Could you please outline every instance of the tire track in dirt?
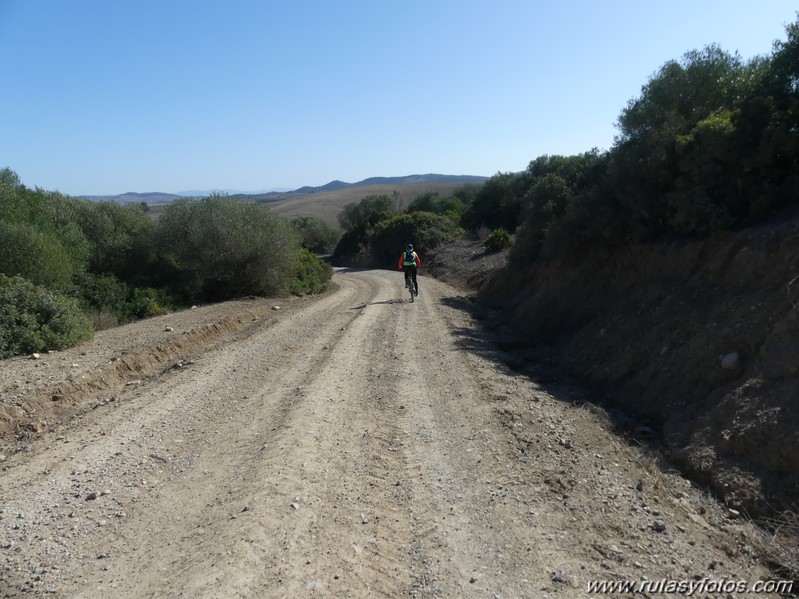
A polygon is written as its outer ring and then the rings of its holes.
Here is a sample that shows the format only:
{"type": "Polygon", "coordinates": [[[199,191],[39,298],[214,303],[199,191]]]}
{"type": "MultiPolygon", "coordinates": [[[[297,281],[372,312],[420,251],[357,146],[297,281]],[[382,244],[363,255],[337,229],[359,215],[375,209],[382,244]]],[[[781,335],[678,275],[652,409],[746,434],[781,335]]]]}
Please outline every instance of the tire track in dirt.
{"type": "MultiPolygon", "coordinates": [[[[299,323],[292,320],[272,327],[234,350],[222,353],[202,391],[209,397],[219,397],[229,408],[237,395],[250,402],[243,412],[220,422],[220,409],[207,403],[204,409],[213,425],[202,427],[215,438],[191,470],[190,481],[177,481],[168,496],[182,497],[184,487],[199,490],[192,506],[185,506],[189,519],[175,533],[184,533],[180,547],[164,545],[159,575],[145,579],[146,585],[131,590],[133,594],[166,591],[197,596],[213,595],[220,586],[239,596],[258,596],[296,578],[283,572],[285,563],[293,564],[292,536],[298,525],[290,521],[299,511],[291,507],[299,495],[308,496],[296,482],[296,477],[308,478],[307,463],[313,456],[313,448],[298,430],[309,426],[308,385],[321,372],[325,372],[351,326],[361,318],[347,308],[352,294],[374,293],[369,287],[358,283],[334,298],[326,298],[307,311],[299,323]]],[[[152,563],[146,563],[143,571],[152,571],[152,563]]],[[[155,509],[170,513],[169,505],[155,509]]],[[[143,542],[152,545],[153,540],[144,538],[143,542]]]]}
{"type": "Polygon", "coordinates": [[[608,433],[594,415],[548,393],[533,381],[502,366],[445,284],[422,278],[420,298],[412,304],[403,300],[401,274],[383,271],[341,271],[335,276],[340,288],[284,318],[252,329],[247,336],[197,356],[192,363],[121,391],[116,401],[77,417],[58,438],[47,434],[11,461],[0,477],[0,582],[7,587],[6,596],[364,597],[496,597],[585,596],[586,581],[611,578],[717,576],[754,578],[765,574],[742,548],[747,528],[723,522],[723,511],[704,501],[698,517],[684,481],[648,474],[637,464],[636,452],[608,433]],[[652,514],[668,520],[667,532],[652,530],[652,514]],[[636,481],[648,476],[646,486],[636,490],[636,481]]]}
{"type": "Polygon", "coordinates": [[[492,409],[481,401],[482,388],[475,380],[470,357],[457,346],[452,326],[443,317],[446,310],[440,303],[441,293],[436,282],[430,281],[426,287],[439,293],[425,295],[420,310],[406,312],[403,328],[409,332],[400,351],[400,360],[407,366],[401,398],[409,407],[404,423],[408,461],[416,479],[413,510],[414,556],[418,569],[414,583],[417,594],[428,596],[487,596],[503,596],[507,592],[512,596],[534,596],[536,590],[529,584],[528,575],[539,566],[538,554],[530,553],[530,516],[525,513],[500,513],[486,499],[485,481],[495,481],[499,486],[506,478],[502,462],[510,456],[505,455],[504,432],[495,428],[492,409]]]}
{"type": "MultiPolygon", "coordinates": [[[[199,358],[190,368],[172,372],[149,385],[136,386],[118,399],[112,411],[92,411],[75,422],[75,435],[69,434],[51,450],[33,456],[26,470],[12,470],[22,475],[16,488],[21,501],[5,500],[15,490],[10,476],[4,480],[3,507],[21,514],[48,510],[50,503],[61,501],[72,511],[91,505],[87,512],[102,502],[125,505],[124,518],[84,518],[94,524],[105,519],[109,527],[102,531],[104,537],[117,537],[117,543],[107,541],[97,550],[97,539],[72,519],[72,539],[57,541],[55,550],[65,563],[93,552],[109,556],[98,571],[96,584],[119,590],[119,585],[108,575],[115,555],[126,556],[117,563],[121,571],[146,573],[164,566],[186,579],[185,556],[193,554],[195,541],[219,524],[218,511],[234,496],[240,480],[254,480],[253,470],[263,447],[272,430],[278,430],[291,412],[295,395],[284,390],[297,386],[314,370],[313,359],[324,359],[330,354],[322,348],[332,346],[355,315],[343,307],[359,286],[354,286],[308,307],[299,330],[294,319],[279,322],[246,340],[233,352],[227,347],[199,358]],[[49,488],[39,498],[40,506],[32,506],[25,489],[34,488],[41,474],[51,477],[49,488]],[[90,504],[80,501],[89,486],[98,489],[113,488],[113,502],[104,496],[90,504]],[[311,340],[301,361],[288,351],[311,340]],[[148,547],[148,552],[134,552],[136,547],[148,547]],[[118,530],[118,534],[108,535],[110,526],[118,530]],[[331,317],[341,325],[331,327],[331,317]],[[191,544],[181,548],[180,541],[191,544]]],[[[149,588],[164,590],[170,578],[161,572],[153,578],[143,575],[135,587],[141,590],[149,588]]],[[[75,576],[86,579],[87,573],[78,569],[75,576]]],[[[96,589],[91,582],[87,596],[93,595],[96,589]]],[[[62,516],[53,514],[53,525],[62,516]]]]}

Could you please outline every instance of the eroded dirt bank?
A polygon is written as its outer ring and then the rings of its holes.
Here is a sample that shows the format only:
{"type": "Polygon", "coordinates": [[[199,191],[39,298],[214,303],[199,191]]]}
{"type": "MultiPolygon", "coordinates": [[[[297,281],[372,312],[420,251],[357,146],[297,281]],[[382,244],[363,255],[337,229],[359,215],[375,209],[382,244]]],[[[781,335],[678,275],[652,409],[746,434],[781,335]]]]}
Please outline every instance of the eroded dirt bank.
{"type": "MultiPolygon", "coordinates": [[[[4,440],[5,459],[0,466],[0,591],[3,596],[92,597],[376,597],[586,597],[589,581],[660,579],[753,581],[771,576],[760,563],[758,550],[764,540],[758,530],[673,472],[663,472],[646,448],[627,444],[611,432],[607,420],[575,387],[540,385],[503,365],[490,337],[475,318],[472,303],[447,284],[423,277],[418,302],[405,303],[398,272],[341,270],[334,277],[339,289],[313,301],[298,301],[280,311],[239,303],[241,323],[203,350],[174,357],[174,366],[93,393],[90,408],[34,431],[16,453],[16,440],[4,440]]],[[[192,311],[133,326],[152,326],[154,334],[192,329],[192,311]]],[[[83,358],[106,356],[120,337],[102,336],[76,350],[83,358]]],[[[20,404],[37,393],[36,379],[17,390],[20,404]]],[[[6,360],[0,366],[6,379],[27,363],[6,360]]],[[[78,363],[41,380],[48,389],[78,363]]]]}
{"type": "Polygon", "coordinates": [[[727,503],[756,517],[799,505],[799,253],[799,219],[792,220],[713,238],[707,241],[662,243],[588,256],[579,262],[558,262],[532,269],[525,277],[500,275],[482,297],[491,304],[506,309],[516,336],[538,350],[529,353],[536,361],[546,361],[605,394],[609,404],[621,407],[633,419],[626,423],[620,414],[622,427],[648,426],[685,471],[707,484],[727,503]]]}

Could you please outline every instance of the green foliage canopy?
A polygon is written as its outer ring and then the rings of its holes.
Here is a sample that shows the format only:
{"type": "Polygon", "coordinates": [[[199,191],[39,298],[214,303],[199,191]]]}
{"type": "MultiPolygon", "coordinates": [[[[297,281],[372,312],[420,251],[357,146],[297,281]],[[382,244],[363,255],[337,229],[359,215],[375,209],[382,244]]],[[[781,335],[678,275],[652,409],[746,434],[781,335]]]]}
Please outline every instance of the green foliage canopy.
{"type": "Polygon", "coordinates": [[[290,283],[290,292],[297,295],[320,293],[326,291],[332,276],[333,269],[329,264],[317,259],[308,249],[304,249],[300,252],[298,263],[296,267],[294,275],[290,283]]]}
{"type": "Polygon", "coordinates": [[[156,224],[147,214],[141,203],[124,206],[114,202],[94,202],[84,201],[77,204],[76,218],[81,230],[90,243],[89,265],[92,271],[98,273],[111,273],[123,279],[129,279],[139,274],[151,265],[153,259],[152,245],[156,224]]]}
{"type": "Polygon", "coordinates": [[[503,228],[509,231],[514,231],[519,224],[522,207],[522,198],[529,183],[527,173],[497,173],[483,184],[476,193],[472,201],[464,212],[462,219],[464,226],[474,230],[482,226],[492,229],[503,228]]]}
{"type": "Polygon", "coordinates": [[[381,264],[392,265],[409,242],[414,244],[414,248],[422,255],[440,245],[454,241],[463,236],[464,231],[449,218],[443,215],[426,212],[415,212],[408,214],[398,215],[379,223],[375,228],[369,240],[369,246],[372,254],[381,264]]]}
{"type": "Polygon", "coordinates": [[[358,202],[346,205],[338,216],[339,222],[345,231],[341,237],[335,249],[333,256],[337,260],[345,256],[351,256],[367,250],[370,237],[375,226],[382,221],[390,219],[397,214],[395,207],[395,201],[387,195],[371,195],[363,198],[358,202]]]}
{"type": "Polygon", "coordinates": [[[366,196],[358,202],[347,204],[342,210],[338,217],[340,225],[347,231],[358,231],[366,233],[383,220],[396,214],[393,200],[387,194],[366,196]]]}
{"type": "Polygon", "coordinates": [[[746,61],[713,45],[665,63],[621,112],[618,123],[620,134],[611,150],[572,156],[543,156],[535,159],[524,173],[500,173],[488,181],[475,196],[461,220],[471,229],[504,227],[517,232],[510,260],[518,267],[539,259],[585,252],[597,247],[645,241],[668,235],[706,235],[716,231],[745,226],[799,199],[799,21],[787,26],[787,40],[775,42],[772,55],[746,61]]]}
{"type": "Polygon", "coordinates": [[[156,244],[159,254],[174,271],[179,291],[191,300],[220,300],[247,294],[262,295],[278,295],[287,291],[297,263],[300,244],[298,234],[290,222],[274,215],[264,206],[215,195],[201,200],[185,199],[178,200],[166,207],[160,219],[156,237],[156,244]]]}
{"type": "Polygon", "coordinates": [[[75,220],[76,201],[57,193],[29,189],[21,184],[16,174],[7,167],[0,171],[0,246],[3,250],[0,254],[0,272],[10,276],[17,275],[22,276],[37,284],[46,285],[55,289],[65,289],[74,275],[87,270],[90,245],[75,220]]]}
{"type": "Polygon", "coordinates": [[[292,223],[298,232],[301,240],[302,246],[311,252],[317,254],[328,254],[332,253],[340,237],[340,232],[333,229],[324,221],[320,218],[311,216],[303,216],[292,219],[292,223]]]}
{"type": "Polygon", "coordinates": [[[58,293],[36,285],[21,277],[9,277],[0,273],[0,358],[29,353],[63,349],[84,340],[91,338],[94,333],[91,323],[78,306],[77,302],[58,293]]]}
{"type": "Polygon", "coordinates": [[[417,195],[408,206],[405,211],[406,213],[421,212],[428,212],[445,215],[452,219],[455,222],[459,222],[466,208],[466,204],[459,197],[453,196],[442,198],[438,192],[433,191],[417,195]]]}

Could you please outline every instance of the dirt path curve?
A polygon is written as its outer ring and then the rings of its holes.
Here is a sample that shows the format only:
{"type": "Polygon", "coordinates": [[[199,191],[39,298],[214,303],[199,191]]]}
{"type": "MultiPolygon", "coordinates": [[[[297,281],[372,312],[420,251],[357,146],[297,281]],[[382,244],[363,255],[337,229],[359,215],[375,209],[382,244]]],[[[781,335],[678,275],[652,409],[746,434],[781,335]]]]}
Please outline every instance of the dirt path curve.
{"type": "Polygon", "coordinates": [[[421,295],[413,305],[405,300],[398,272],[342,270],[336,273],[337,291],[256,327],[140,384],[120,387],[114,400],[86,412],[5,461],[0,476],[0,596],[95,597],[547,597],[585,597],[590,580],[756,580],[767,575],[753,557],[756,532],[674,474],[662,473],[649,455],[613,436],[599,413],[586,407],[575,389],[540,386],[503,365],[469,310],[469,302],[449,286],[421,277],[421,295]]]}

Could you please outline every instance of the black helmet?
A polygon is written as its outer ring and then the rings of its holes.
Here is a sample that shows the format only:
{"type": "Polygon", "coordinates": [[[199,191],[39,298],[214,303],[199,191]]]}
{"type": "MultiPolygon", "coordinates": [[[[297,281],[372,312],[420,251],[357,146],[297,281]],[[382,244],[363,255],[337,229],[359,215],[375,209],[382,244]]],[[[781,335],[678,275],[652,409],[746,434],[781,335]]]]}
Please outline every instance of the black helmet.
{"type": "Polygon", "coordinates": [[[409,250],[413,250],[413,244],[409,243],[408,243],[406,247],[409,250]]]}

